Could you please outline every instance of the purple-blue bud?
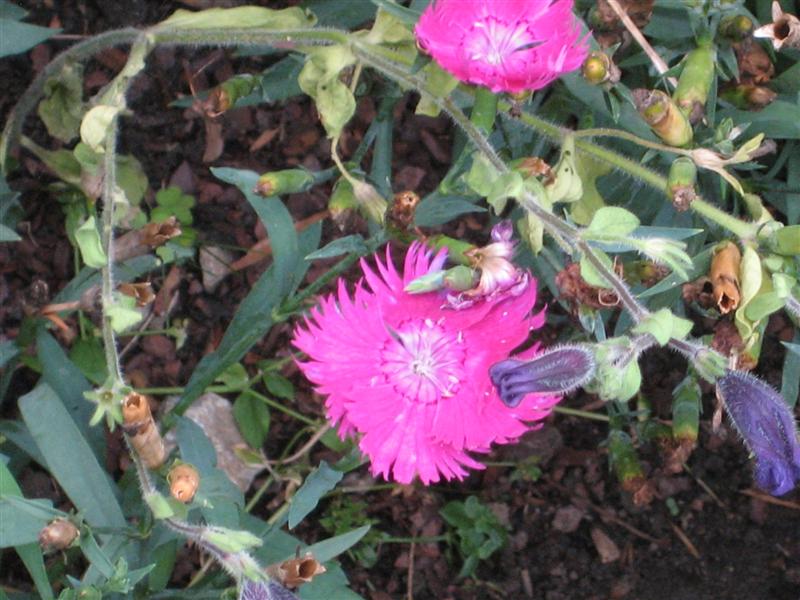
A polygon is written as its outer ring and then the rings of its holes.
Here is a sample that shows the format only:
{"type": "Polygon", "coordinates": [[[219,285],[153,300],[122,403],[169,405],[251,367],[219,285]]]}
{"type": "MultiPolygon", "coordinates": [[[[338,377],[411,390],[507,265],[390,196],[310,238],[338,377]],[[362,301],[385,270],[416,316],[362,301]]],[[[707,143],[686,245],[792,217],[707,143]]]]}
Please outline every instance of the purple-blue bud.
{"type": "Polygon", "coordinates": [[[547,351],[531,360],[525,361],[511,358],[497,363],[490,368],[489,375],[505,405],[513,408],[517,406],[528,393],[553,394],[562,395],[586,383],[593,375],[595,369],[594,354],[587,348],[580,346],[562,346],[547,351]]]}
{"type": "Polygon", "coordinates": [[[245,580],[241,588],[239,596],[239,600],[299,600],[299,597],[276,581],[272,580],[266,582],[262,581],[245,580]]]}
{"type": "Polygon", "coordinates": [[[741,371],[728,371],[726,375],[717,380],[717,394],[724,404],[731,420],[756,460],[754,478],[757,485],[777,497],[792,491],[800,477],[800,445],[798,441],[795,419],[790,409],[781,396],[770,386],[758,378],[741,371]]]}

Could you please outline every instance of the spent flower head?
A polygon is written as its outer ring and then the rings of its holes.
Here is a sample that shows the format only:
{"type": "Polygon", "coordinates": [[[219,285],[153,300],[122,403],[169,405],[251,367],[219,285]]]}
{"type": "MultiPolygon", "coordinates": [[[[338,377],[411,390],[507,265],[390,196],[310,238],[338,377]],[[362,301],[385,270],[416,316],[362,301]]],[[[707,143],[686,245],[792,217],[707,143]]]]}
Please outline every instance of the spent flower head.
{"type": "Polygon", "coordinates": [[[792,490],[800,478],[800,448],[794,415],[782,398],[773,388],[761,380],[745,372],[730,370],[721,378],[717,380],[717,394],[724,404],[730,418],[748,448],[756,459],[754,478],[758,486],[776,496],[785,494],[792,490]]]}
{"type": "MultiPolygon", "coordinates": [[[[341,279],[337,293],[324,298],[295,332],[294,344],[310,357],[299,365],[320,393],[325,395],[328,420],[339,425],[340,435],[358,435],[360,448],[370,458],[372,473],[407,484],[417,476],[426,484],[444,479],[463,478],[467,473],[465,467],[482,468],[468,453],[489,451],[491,444],[514,441],[529,428],[528,423],[547,417],[559,397],[548,395],[528,396],[513,409],[503,404],[489,378],[488,367],[508,357],[510,351],[527,339],[530,330],[542,326],[545,314],[530,315],[536,299],[536,284],[529,276],[524,291],[485,297],[460,311],[448,307],[445,289],[411,295],[405,288],[410,282],[430,273],[441,271],[446,258],[446,249],[434,255],[417,242],[408,249],[402,275],[396,271],[387,248],[386,263],[376,259],[377,271],[361,261],[366,285],[359,283],[352,298],[341,279]]],[[[536,346],[518,355],[523,361],[538,354],[536,346]]]]}
{"type": "Polygon", "coordinates": [[[516,93],[543,88],[563,74],[579,69],[589,50],[578,21],[572,13],[573,0],[505,0],[501,1],[481,0],[434,0],[422,14],[415,30],[419,44],[432,55],[435,61],[459,80],[488,87],[491,91],[516,93]]]}

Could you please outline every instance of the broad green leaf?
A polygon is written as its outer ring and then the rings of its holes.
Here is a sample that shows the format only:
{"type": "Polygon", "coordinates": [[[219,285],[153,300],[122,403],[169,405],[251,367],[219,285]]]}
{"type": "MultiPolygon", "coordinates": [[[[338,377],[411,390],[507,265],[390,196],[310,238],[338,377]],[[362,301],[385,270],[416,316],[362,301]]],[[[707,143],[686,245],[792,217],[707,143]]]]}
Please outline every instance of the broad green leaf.
{"type": "Polygon", "coordinates": [[[733,109],[720,110],[719,119],[731,118],[736,123],[749,123],[748,134],[763,133],[766,137],[776,139],[800,139],[800,106],[795,102],[789,102],[782,100],[776,100],[759,111],[745,111],[733,109]]]}
{"type": "MultiPolygon", "coordinates": [[[[321,461],[319,467],[309,475],[293,497],[289,508],[288,523],[289,528],[292,529],[304,519],[317,505],[320,499],[337,485],[343,476],[343,472],[331,469],[325,461],[321,461]]],[[[323,562],[327,559],[317,557],[318,561],[323,562]]]]}
{"type": "Polygon", "coordinates": [[[233,405],[233,415],[242,436],[251,448],[261,448],[267,439],[270,423],[270,411],[266,404],[258,397],[246,391],[237,397],[233,405]]]}
{"type": "Polygon", "coordinates": [[[94,411],[94,405],[85,399],[84,392],[89,391],[91,387],[89,383],[75,364],[71,362],[57,341],[42,327],[37,332],[36,343],[37,355],[43,367],[42,379],[56,394],[72,417],[81,433],[88,442],[98,460],[105,461],[106,439],[102,428],[88,426],[94,411]]]}
{"type": "Polygon", "coordinates": [[[291,401],[295,399],[295,390],[293,385],[289,379],[277,373],[269,372],[264,375],[263,380],[266,387],[269,392],[276,397],[291,401]]]}
{"type": "Polygon", "coordinates": [[[651,314],[633,328],[632,331],[642,334],[649,333],[655,338],[659,345],[663,346],[668,343],[671,338],[684,339],[690,332],[693,326],[691,321],[676,316],[667,308],[663,308],[651,314]]]}
{"type": "MultiPolygon", "coordinates": [[[[44,564],[42,552],[37,542],[38,529],[32,543],[17,545],[15,549],[32,578],[40,597],[44,600],[50,600],[54,597],[52,591],[44,564]]],[[[22,492],[0,456],[0,496],[13,496],[22,498],[22,492]]],[[[7,547],[5,536],[11,536],[15,530],[23,525],[22,521],[18,522],[18,515],[11,515],[7,517],[2,514],[4,509],[0,505],[0,523],[4,523],[0,530],[0,547],[7,547]]]]}
{"type": "Polygon", "coordinates": [[[279,289],[282,294],[286,294],[291,290],[295,283],[292,275],[300,258],[298,239],[292,218],[282,201],[278,197],[264,198],[258,195],[253,191],[259,176],[256,172],[226,168],[211,168],[212,172],[218,179],[237,186],[251,205],[266,228],[273,251],[275,275],[279,283],[279,289]]]}
{"type": "Polygon", "coordinates": [[[14,340],[7,340],[0,343],[0,369],[4,368],[9,362],[11,360],[19,354],[19,349],[14,340]]]}
{"type": "Polygon", "coordinates": [[[122,528],[127,525],[115,495],[109,476],[101,467],[83,436],[51,387],[43,383],[18,400],[23,419],[47,463],[51,474],[59,483],[78,510],[82,512],[87,522],[92,526],[122,528]]]}
{"type": "Polygon", "coordinates": [[[83,93],[83,64],[67,60],[60,72],[45,82],[43,97],[38,106],[38,114],[44,123],[50,135],[64,142],[71,142],[78,134],[84,110],[83,93]]]}
{"type": "Polygon", "coordinates": [[[355,234],[335,239],[322,248],[313,252],[305,257],[306,261],[330,258],[352,253],[363,254],[367,253],[368,249],[362,236],[358,234],[355,234]]]}
{"type": "Polygon", "coordinates": [[[107,257],[103,249],[99,233],[96,225],[95,218],[91,215],[75,232],[75,238],[81,253],[83,261],[88,266],[99,269],[105,266],[107,262],[107,257]]]}
{"type": "Polygon", "coordinates": [[[591,239],[609,239],[622,238],[630,234],[639,227],[640,221],[634,214],[627,210],[616,206],[606,206],[596,210],[586,231],[591,239]]]}
{"type": "Polygon", "coordinates": [[[190,419],[182,416],[178,421],[176,429],[176,436],[182,460],[189,463],[198,469],[201,473],[213,469],[217,463],[216,452],[213,445],[200,426],[190,419]]]}
{"type": "Polygon", "coordinates": [[[0,18],[4,19],[19,20],[23,19],[28,14],[27,11],[15,3],[13,3],[8,0],[0,0],[0,18]]]}
{"type": "Polygon", "coordinates": [[[0,223],[0,242],[13,242],[20,241],[22,238],[12,229],[4,224],[0,223]]]}
{"type": "Polygon", "coordinates": [[[770,290],[769,292],[759,293],[749,302],[745,308],[745,315],[748,320],[754,323],[759,321],[769,315],[778,311],[784,307],[785,303],[785,299],[780,297],[778,293],[770,290]]]}
{"type": "Polygon", "coordinates": [[[6,18],[0,18],[0,57],[3,57],[24,52],[46,40],[61,31],[60,29],[54,29],[42,27],[20,22],[18,20],[6,18]]]}
{"type": "Polygon", "coordinates": [[[334,558],[347,550],[358,542],[370,529],[371,525],[366,525],[346,533],[314,544],[304,549],[303,552],[311,552],[319,562],[326,562],[334,558]]]}
{"type": "MultiPolygon", "coordinates": [[[[430,61],[421,71],[427,83],[426,88],[438,98],[442,98],[450,94],[458,85],[459,81],[448,72],[443,69],[434,61],[430,61]]],[[[436,101],[426,93],[421,96],[415,111],[416,114],[434,117],[438,116],[441,111],[436,101]]]]}
{"type": "Polygon", "coordinates": [[[78,338],[70,350],[69,358],[80,370],[82,374],[94,384],[99,386],[108,378],[108,370],[105,361],[105,353],[100,339],[96,337],[78,338]]]}
{"type": "Polygon", "coordinates": [[[477,205],[465,197],[448,195],[440,195],[434,192],[423,199],[416,208],[414,215],[414,225],[424,227],[432,227],[444,224],[464,214],[486,212],[485,208],[477,205]]]}
{"type": "Polygon", "coordinates": [[[114,296],[113,304],[105,306],[105,314],[110,320],[112,329],[117,333],[123,333],[138,323],[143,319],[143,315],[137,308],[135,298],[117,292],[114,296]]]}

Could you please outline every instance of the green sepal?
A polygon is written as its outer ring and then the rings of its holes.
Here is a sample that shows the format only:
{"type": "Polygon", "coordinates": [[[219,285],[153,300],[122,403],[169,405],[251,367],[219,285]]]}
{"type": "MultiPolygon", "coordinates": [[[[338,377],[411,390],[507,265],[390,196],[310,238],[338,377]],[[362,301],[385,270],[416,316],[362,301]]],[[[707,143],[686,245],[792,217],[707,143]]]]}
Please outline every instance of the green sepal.
{"type": "Polygon", "coordinates": [[[98,269],[105,267],[107,263],[107,256],[103,248],[99,232],[98,232],[94,216],[90,216],[75,232],[75,240],[80,250],[83,261],[87,266],[98,269]]]}
{"type": "Polygon", "coordinates": [[[676,316],[667,308],[663,308],[649,315],[632,329],[633,333],[644,334],[649,334],[653,336],[661,347],[665,345],[673,338],[680,340],[685,338],[690,332],[693,326],[691,321],[676,316]]]}

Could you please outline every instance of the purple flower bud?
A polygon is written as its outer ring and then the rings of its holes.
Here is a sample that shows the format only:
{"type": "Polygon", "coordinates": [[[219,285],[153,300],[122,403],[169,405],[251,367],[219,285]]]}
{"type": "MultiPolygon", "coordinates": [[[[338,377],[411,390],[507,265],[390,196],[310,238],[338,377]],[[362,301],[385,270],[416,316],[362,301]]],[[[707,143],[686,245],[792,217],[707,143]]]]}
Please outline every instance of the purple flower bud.
{"type": "Polygon", "coordinates": [[[272,580],[266,582],[260,581],[246,580],[243,584],[239,596],[239,600],[299,600],[299,597],[276,581],[272,580]]]}
{"type": "Polygon", "coordinates": [[[491,235],[492,242],[510,242],[513,235],[513,225],[511,220],[506,219],[499,222],[492,228],[491,235]]]}
{"type": "Polygon", "coordinates": [[[524,397],[530,393],[553,394],[562,395],[586,383],[593,375],[595,368],[594,356],[589,349],[579,346],[561,346],[550,350],[528,361],[509,359],[494,364],[489,371],[490,377],[504,403],[511,408],[518,406],[524,397]]]}
{"type": "Polygon", "coordinates": [[[725,376],[717,380],[717,394],[724,404],[731,420],[756,460],[754,478],[757,485],[772,494],[778,496],[785,494],[793,489],[800,478],[800,450],[794,416],[782,397],[770,386],[761,380],[742,371],[728,371],[725,376]]]}

